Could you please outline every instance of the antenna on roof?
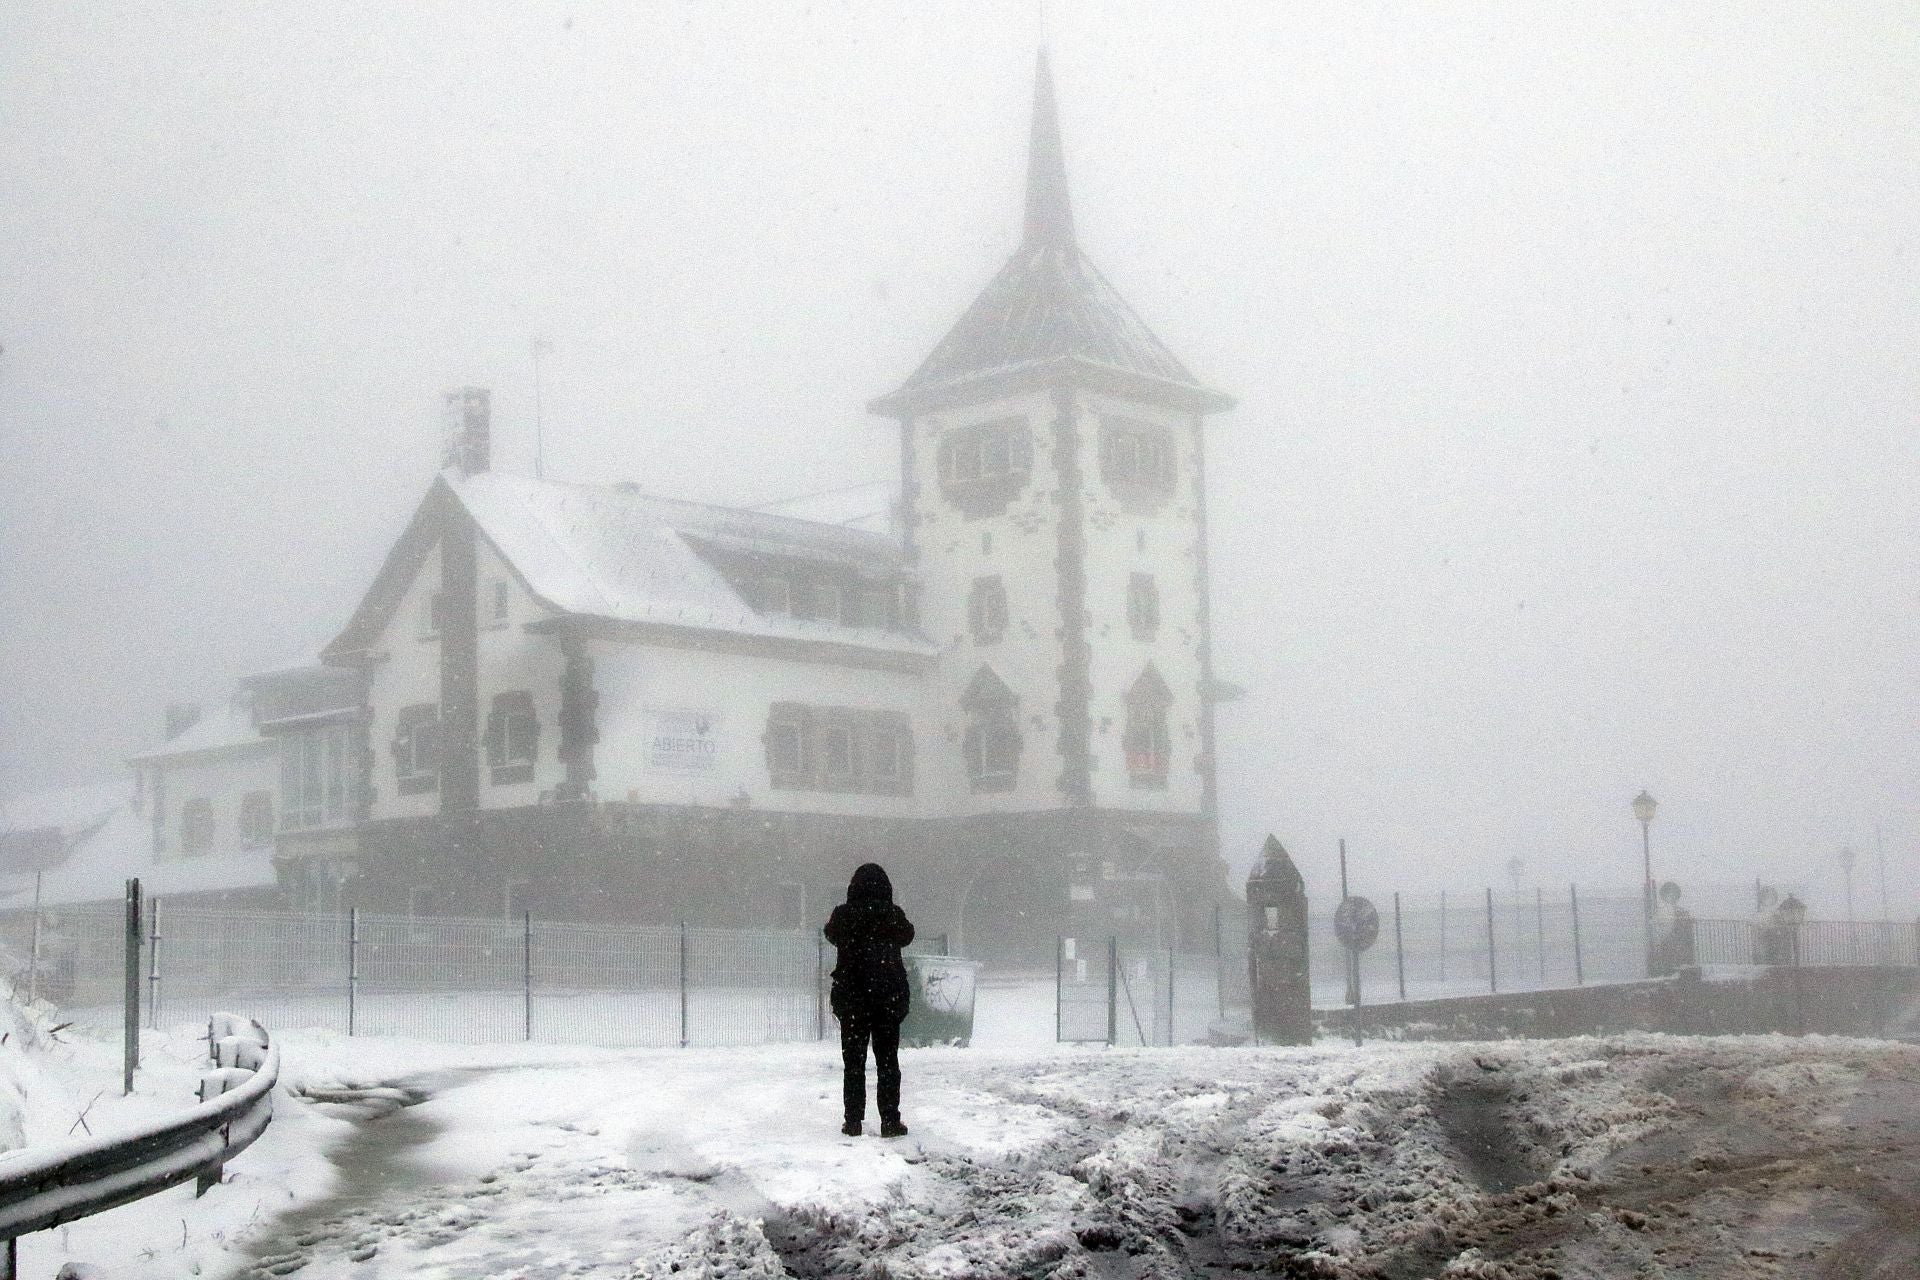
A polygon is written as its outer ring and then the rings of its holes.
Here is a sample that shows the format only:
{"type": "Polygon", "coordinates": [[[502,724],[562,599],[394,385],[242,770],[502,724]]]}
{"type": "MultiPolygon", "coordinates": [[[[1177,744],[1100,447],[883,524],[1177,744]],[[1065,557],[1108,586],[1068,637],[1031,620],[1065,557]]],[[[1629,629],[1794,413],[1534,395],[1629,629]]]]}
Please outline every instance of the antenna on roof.
{"type": "Polygon", "coordinates": [[[535,413],[535,447],[534,470],[536,479],[543,479],[543,422],[540,365],[540,358],[543,352],[550,353],[554,350],[549,339],[536,336],[531,341],[531,351],[534,391],[535,413]]]}

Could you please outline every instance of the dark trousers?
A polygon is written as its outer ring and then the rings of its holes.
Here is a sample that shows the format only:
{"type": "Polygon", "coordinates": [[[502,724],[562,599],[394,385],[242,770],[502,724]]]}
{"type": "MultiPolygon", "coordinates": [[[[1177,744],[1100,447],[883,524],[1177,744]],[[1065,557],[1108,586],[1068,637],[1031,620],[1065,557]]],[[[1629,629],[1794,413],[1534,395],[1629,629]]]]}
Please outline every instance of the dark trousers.
{"type": "Polygon", "coordinates": [[[841,1041],[843,1061],[843,1096],[846,1119],[857,1122],[864,1118],[866,1106],[865,1070],[867,1050],[871,1043],[876,1065],[878,1110],[883,1121],[897,1121],[900,1117],[900,1094],[901,1076],[898,1058],[900,1023],[889,1020],[870,1021],[857,1016],[841,1020],[841,1041]]]}

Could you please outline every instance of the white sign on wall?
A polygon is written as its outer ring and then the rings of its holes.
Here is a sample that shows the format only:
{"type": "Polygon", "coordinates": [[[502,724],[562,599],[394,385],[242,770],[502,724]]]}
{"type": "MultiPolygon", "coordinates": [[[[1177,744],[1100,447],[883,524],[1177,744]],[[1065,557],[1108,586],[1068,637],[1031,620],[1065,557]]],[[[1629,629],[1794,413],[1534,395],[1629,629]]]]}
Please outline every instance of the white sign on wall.
{"type": "Polygon", "coordinates": [[[719,752],[720,717],[713,712],[697,710],[650,708],[646,712],[648,724],[646,759],[650,771],[684,774],[711,772],[715,768],[719,752]]]}

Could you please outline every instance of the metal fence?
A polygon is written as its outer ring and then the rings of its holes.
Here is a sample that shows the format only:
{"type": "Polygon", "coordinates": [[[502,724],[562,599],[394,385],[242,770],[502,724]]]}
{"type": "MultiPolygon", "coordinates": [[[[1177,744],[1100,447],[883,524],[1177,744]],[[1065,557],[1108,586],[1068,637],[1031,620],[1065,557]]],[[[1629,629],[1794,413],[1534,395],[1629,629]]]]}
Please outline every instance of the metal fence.
{"type": "MultiPolygon", "coordinates": [[[[1231,987],[1221,980],[1233,970],[1223,952],[1194,953],[1126,943],[1112,936],[1090,943],[1083,939],[1060,938],[1056,960],[1056,1040],[1134,1046],[1206,1042],[1213,1026],[1226,1014],[1231,987]]],[[[1242,994],[1246,989],[1244,949],[1236,959],[1242,994]]]]}
{"type": "MultiPolygon", "coordinates": [[[[1648,939],[1642,899],[1637,895],[1597,895],[1568,888],[1550,896],[1545,890],[1394,895],[1376,904],[1381,914],[1379,941],[1360,956],[1361,1000],[1371,1003],[1496,991],[1531,990],[1642,979],[1648,972],[1648,939]]],[[[1328,1007],[1346,1003],[1345,952],[1335,934],[1331,909],[1308,914],[1315,1006],[1328,1007]]]]}
{"type": "MultiPolygon", "coordinates": [[[[150,1025],[193,1016],[216,1004],[273,1025],[473,1043],[522,1039],[610,1046],[737,1045],[813,1039],[833,1033],[822,987],[830,959],[818,934],[808,931],[613,926],[549,922],[393,916],[359,912],[329,916],[150,905],[141,964],[150,1025]]],[[[0,938],[14,959],[16,986],[33,986],[78,1022],[111,1025],[119,1018],[125,925],[117,904],[44,912],[35,961],[29,912],[0,919],[0,938]]]]}
{"type": "Polygon", "coordinates": [[[1769,920],[1696,920],[1691,922],[1694,962],[1705,965],[1763,965],[1920,967],[1920,923],[1808,921],[1793,926],[1769,920]]]}

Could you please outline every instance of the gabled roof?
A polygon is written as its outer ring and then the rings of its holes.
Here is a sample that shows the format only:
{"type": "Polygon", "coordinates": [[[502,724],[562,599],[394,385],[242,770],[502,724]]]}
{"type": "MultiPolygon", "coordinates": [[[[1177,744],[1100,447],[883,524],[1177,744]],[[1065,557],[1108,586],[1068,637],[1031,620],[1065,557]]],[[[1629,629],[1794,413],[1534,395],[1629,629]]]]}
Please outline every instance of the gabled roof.
{"type": "MultiPolygon", "coordinates": [[[[124,801],[91,830],[78,838],[63,861],[43,874],[42,903],[49,907],[121,899],[125,879],[138,876],[149,898],[199,893],[271,888],[276,882],[272,846],[247,851],[225,843],[210,853],[191,857],[157,858],[154,853],[152,824],[124,801]]],[[[30,903],[33,892],[33,876],[29,874],[0,875],[0,906],[12,908],[30,903]]],[[[216,827],[224,836],[234,831],[230,823],[216,827]]]]}
{"type": "Polygon", "coordinates": [[[911,633],[756,612],[701,552],[703,544],[780,560],[801,560],[889,583],[901,572],[902,550],[889,537],[868,531],[756,512],[647,496],[624,486],[568,484],[494,472],[463,475],[450,471],[439,476],[347,627],[322,653],[333,660],[373,644],[451,515],[467,516],[538,601],[558,615],[845,647],[896,654],[933,654],[937,647],[911,633]]]}
{"type": "Polygon", "coordinates": [[[961,398],[985,382],[1010,379],[1049,381],[1083,376],[1209,413],[1231,406],[1231,399],[1204,386],[1161,342],[1079,248],[1076,242],[1050,73],[1044,49],[1038,61],[1026,197],[1025,238],[1021,246],[901,388],[871,404],[874,412],[900,413],[961,398]]]}

